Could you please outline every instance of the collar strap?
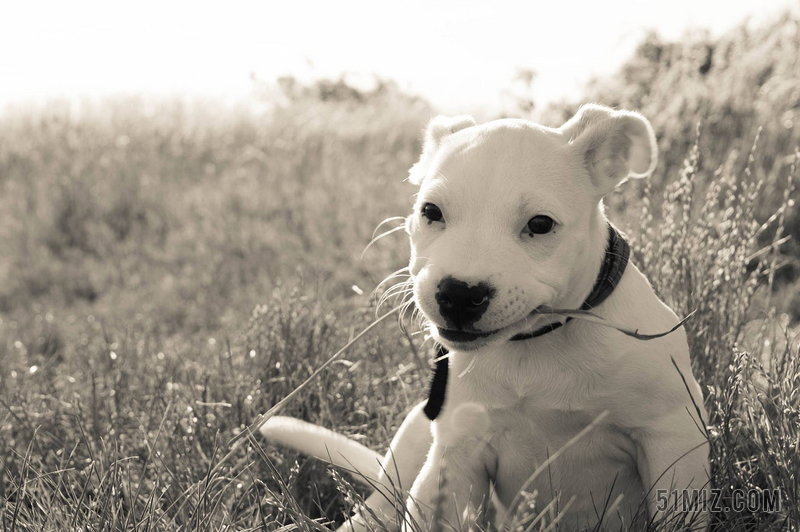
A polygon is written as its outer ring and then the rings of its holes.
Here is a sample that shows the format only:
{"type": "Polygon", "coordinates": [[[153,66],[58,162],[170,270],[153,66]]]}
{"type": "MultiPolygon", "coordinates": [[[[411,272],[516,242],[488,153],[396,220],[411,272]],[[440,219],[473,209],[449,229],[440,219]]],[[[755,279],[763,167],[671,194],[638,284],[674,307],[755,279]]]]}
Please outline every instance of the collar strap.
{"type": "Polygon", "coordinates": [[[598,306],[608,298],[614,290],[622,277],[629,261],[630,253],[630,246],[624,237],[614,226],[609,223],[608,228],[609,235],[604,260],[592,291],[582,305],[580,310],[590,310],[598,306]]]}
{"type": "MultiPolygon", "coordinates": [[[[608,239],[604,260],[592,290],[580,308],[582,310],[590,310],[596,307],[606,300],[615,289],[625,271],[630,255],[630,246],[623,236],[609,222],[608,227],[608,239]]],[[[449,351],[442,346],[438,346],[436,354],[437,358],[436,366],[431,381],[428,401],[423,410],[430,420],[434,420],[440,412],[444,402],[449,370],[448,360],[444,357],[449,351]]],[[[514,341],[528,340],[551,332],[563,326],[573,318],[569,318],[564,322],[557,322],[546,325],[530,333],[524,333],[516,335],[509,340],[514,341]]]]}

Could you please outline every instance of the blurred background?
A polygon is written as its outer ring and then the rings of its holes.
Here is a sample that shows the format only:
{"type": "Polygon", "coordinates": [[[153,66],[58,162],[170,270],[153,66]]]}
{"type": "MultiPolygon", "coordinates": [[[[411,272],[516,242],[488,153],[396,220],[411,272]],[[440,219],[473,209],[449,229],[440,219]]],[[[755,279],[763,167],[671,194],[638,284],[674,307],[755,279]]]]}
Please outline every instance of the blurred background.
{"type": "MultiPolygon", "coordinates": [[[[416,190],[403,179],[419,155],[422,127],[437,113],[470,113],[482,120],[514,115],[557,127],[587,101],[642,111],[655,127],[661,152],[658,168],[647,182],[630,183],[607,199],[610,217],[637,242],[637,255],[662,297],[676,309],[689,311],[706,301],[708,314],[737,315],[736,332],[715,337],[699,326],[693,352],[710,358],[701,371],[712,372],[724,355],[713,354],[715,340],[748,345],[740,330],[770,324],[795,330],[800,316],[800,244],[800,225],[791,178],[800,139],[800,5],[784,0],[561,2],[444,2],[231,2],[215,5],[196,2],[139,2],[122,7],[108,2],[20,2],[2,7],[0,26],[0,443],[5,450],[0,494],[9,500],[25,468],[25,447],[35,438],[35,467],[54,470],[72,446],[76,457],[107,453],[110,443],[145,462],[140,475],[148,490],[164,487],[159,509],[178,523],[184,486],[205,474],[218,431],[229,436],[299,383],[312,368],[376,316],[372,292],[383,278],[406,265],[408,250],[403,231],[385,237],[360,256],[382,219],[408,214],[416,190]],[[708,294],[739,291],[738,277],[751,274],[765,253],[773,255],[770,272],[752,283],[752,303],[731,309],[672,290],[685,275],[708,275],[708,294]],[[667,235],[690,238],[697,263],[668,266],[654,259],[653,245],[667,235]],[[686,214],[680,233],[673,224],[677,213],[686,214]],[[159,448],[169,460],[146,461],[159,448]]],[[[317,384],[291,413],[367,435],[365,442],[380,447],[392,433],[387,428],[424,387],[428,354],[422,336],[387,329],[366,342],[343,366],[317,384]]],[[[310,514],[331,512],[341,501],[333,495],[301,498],[310,514]]],[[[236,497],[258,495],[258,483],[220,496],[231,523],[236,497]]],[[[296,481],[307,472],[279,464],[296,481]]],[[[99,501],[115,483],[97,483],[99,501]]],[[[62,496],[67,521],[72,496],[62,496]]],[[[59,495],[45,513],[57,515],[59,495]]]]}
{"type": "Polygon", "coordinates": [[[735,151],[743,167],[759,126],[764,128],[755,171],[765,178],[760,217],[773,211],[781,191],[769,185],[790,161],[798,138],[798,5],[784,0],[712,2],[639,2],[624,0],[611,4],[540,3],[358,2],[234,3],[224,9],[206,4],[145,2],[122,10],[107,3],[22,3],[4,8],[0,46],[6,52],[0,64],[0,228],[0,307],[6,328],[18,313],[66,318],[73,310],[127,318],[138,313],[169,331],[219,327],[240,306],[246,310],[277,280],[300,269],[327,290],[348,292],[354,283],[368,292],[387,267],[402,265],[406,245],[399,234],[363,262],[357,260],[375,225],[388,216],[406,215],[414,189],[402,181],[418,153],[421,128],[436,113],[471,113],[481,120],[520,115],[557,127],[586,100],[640,110],[654,123],[663,155],[651,184],[657,189],[675,178],[701,124],[700,145],[705,171],[712,173],[735,151]]]}

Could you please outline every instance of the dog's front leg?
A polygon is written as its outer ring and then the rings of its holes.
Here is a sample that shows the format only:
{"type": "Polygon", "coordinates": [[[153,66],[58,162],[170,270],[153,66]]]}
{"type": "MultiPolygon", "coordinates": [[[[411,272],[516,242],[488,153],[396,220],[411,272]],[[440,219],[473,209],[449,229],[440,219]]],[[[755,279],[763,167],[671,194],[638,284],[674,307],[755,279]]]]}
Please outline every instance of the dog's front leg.
{"type": "MultiPolygon", "coordinates": [[[[447,445],[436,441],[424,466],[413,486],[407,507],[408,515],[408,523],[415,523],[424,530],[432,528],[434,519],[444,526],[457,530],[472,529],[476,523],[483,523],[489,498],[489,475],[483,459],[480,442],[475,438],[469,438],[465,441],[447,445]]],[[[407,526],[405,530],[413,530],[417,526],[407,526]]]]}
{"type": "Polygon", "coordinates": [[[399,530],[402,522],[397,518],[403,515],[402,505],[415,480],[419,475],[433,442],[430,420],[424,414],[424,402],[415,406],[407,416],[390,444],[390,448],[381,463],[381,473],[376,484],[376,491],[364,502],[369,511],[354,515],[341,526],[337,532],[365,532],[379,527],[371,518],[372,513],[378,517],[389,531],[399,530]]]}
{"type": "Polygon", "coordinates": [[[649,490],[647,498],[650,518],[672,520],[680,518],[694,530],[706,530],[708,522],[707,507],[709,500],[709,479],[708,442],[701,429],[703,421],[694,419],[687,409],[682,408],[660,418],[651,427],[635,431],[634,436],[638,449],[638,466],[645,490],[649,490]]]}

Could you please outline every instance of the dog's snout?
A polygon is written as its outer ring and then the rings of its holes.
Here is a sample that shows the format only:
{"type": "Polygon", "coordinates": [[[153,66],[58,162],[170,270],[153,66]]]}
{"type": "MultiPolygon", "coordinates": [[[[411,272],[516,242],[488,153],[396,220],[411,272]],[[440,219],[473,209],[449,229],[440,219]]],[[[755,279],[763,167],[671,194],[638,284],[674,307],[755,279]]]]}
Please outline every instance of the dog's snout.
{"type": "Polygon", "coordinates": [[[435,297],[439,307],[439,312],[446,321],[449,328],[461,329],[465,326],[471,325],[478,321],[488,307],[495,291],[491,285],[482,282],[472,286],[465,282],[451,277],[446,277],[438,285],[435,297]]]}

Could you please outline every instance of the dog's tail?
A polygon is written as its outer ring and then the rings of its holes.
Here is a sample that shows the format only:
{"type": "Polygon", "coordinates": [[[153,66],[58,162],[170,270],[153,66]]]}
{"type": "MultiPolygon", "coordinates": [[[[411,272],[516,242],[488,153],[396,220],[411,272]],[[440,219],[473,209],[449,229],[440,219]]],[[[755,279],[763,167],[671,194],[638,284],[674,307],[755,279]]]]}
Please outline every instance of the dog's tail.
{"type": "Polygon", "coordinates": [[[356,478],[362,477],[364,481],[375,482],[382,473],[381,464],[383,457],[376,452],[343,435],[313,424],[290,417],[280,416],[273,416],[260,429],[261,434],[270,441],[279,443],[303,453],[331,463],[355,473],[356,478]]]}

